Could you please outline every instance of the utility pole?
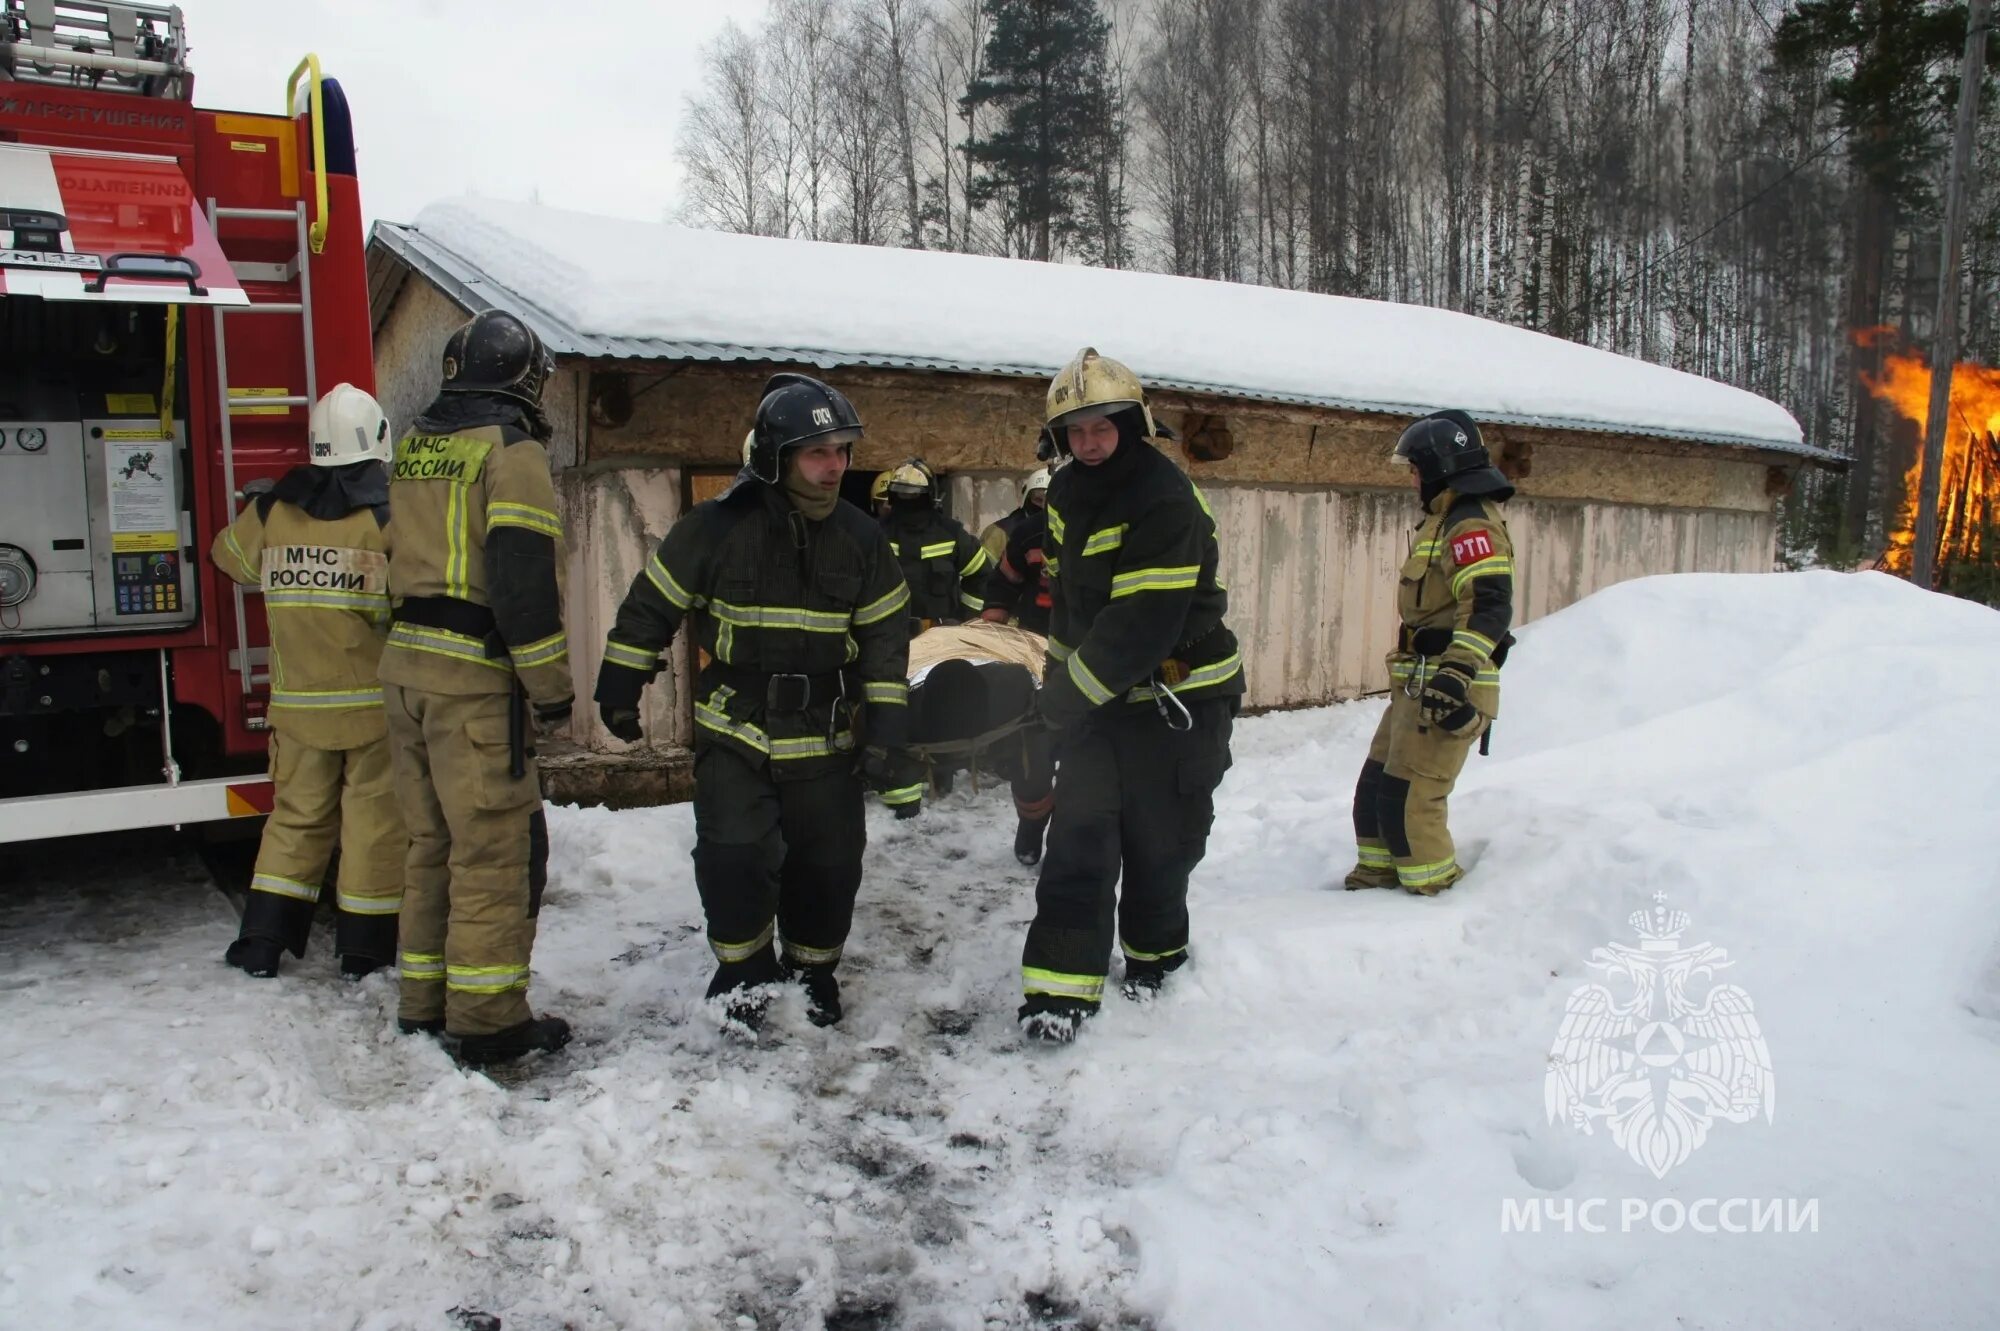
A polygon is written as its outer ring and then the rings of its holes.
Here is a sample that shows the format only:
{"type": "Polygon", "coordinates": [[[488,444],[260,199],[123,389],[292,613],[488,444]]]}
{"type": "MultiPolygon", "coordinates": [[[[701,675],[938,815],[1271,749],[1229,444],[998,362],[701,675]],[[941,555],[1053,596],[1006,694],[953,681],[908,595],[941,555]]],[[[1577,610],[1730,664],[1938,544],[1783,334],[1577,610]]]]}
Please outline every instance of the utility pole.
{"type": "Polygon", "coordinates": [[[1959,278],[1979,94],[1985,59],[1990,0],[1968,0],[1968,24],[1953,154],[1950,168],[1931,362],[1931,388],[1921,472],[1911,580],[1927,590],[1934,585],[1934,566],[1938,551],[1937,511],[1952,378],[1958,342],[1959,278]]]}

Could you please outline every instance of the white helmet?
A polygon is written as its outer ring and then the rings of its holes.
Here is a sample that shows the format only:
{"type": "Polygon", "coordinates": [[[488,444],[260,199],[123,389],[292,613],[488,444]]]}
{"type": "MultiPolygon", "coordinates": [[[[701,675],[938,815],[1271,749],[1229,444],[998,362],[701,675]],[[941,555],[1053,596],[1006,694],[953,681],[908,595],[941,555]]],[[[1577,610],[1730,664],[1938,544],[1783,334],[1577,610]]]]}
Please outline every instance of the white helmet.
{"type": "Polygon", "coordinates": [[[747,467],[751,465],[751,459],[755,438],[755,429],[746,433],[741,447],[742,466],[747,467]]]}
{"type": "Polygon", "coordinates": [[[1032,472],[1022,483],[1020,501],[1021,505],[1026,505],[1029,495],[1036,490],[1047,490],[1050,484],[1051,476],[1049,469],[1045,467],[1032,472]]]}
{"type": "Polygon", "coordinates": [[[369,393],[343,382],[326,393],[312,409],[309,422],[310,460],[314,466],[335,467],[368,461],[388,462],[393,452],[388,423],[378,403],[369,393]]]}

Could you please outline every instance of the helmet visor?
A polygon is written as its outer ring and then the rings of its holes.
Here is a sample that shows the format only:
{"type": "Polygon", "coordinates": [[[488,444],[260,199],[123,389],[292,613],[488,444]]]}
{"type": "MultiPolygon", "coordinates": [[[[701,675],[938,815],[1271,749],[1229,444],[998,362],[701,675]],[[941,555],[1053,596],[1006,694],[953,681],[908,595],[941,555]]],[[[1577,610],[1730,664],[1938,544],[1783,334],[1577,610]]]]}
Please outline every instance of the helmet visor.
{"type": "Polygon", "coordinates": [[[831,445],[835,446],[850,447],[864,436],[861,428],[839,428],[801,438],[786,447],[791,448],[807,448],[831,445]]]}
{"type": "Polygon", "coordinates": [[[1110,416],[1125,410],[1138,407],[1140,403],[1135,399],[1123,399],[1089,404],[1063,413],[1048,421],[1048,429],[1060,433],[1072,425],[1110,416]]]}
{"type": "Polygon", "coordinates": [[[1427,432],[1424,428],[1426,421],[1421,421],[1403,430],[1390,456],[1392,461],[1405,465],[1415,465],[1414,453],[1427,437],[1427,432]]]}

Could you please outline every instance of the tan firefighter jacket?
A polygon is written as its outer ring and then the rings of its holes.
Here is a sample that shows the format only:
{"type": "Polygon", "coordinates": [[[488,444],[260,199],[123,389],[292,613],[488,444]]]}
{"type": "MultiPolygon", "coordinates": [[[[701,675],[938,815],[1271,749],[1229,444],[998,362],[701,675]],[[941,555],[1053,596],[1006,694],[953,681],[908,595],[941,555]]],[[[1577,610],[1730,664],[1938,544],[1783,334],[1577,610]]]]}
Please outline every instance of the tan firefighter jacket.
{"type": "Polygon", "coordinates": [[[516,676],[538,706],[567,702],[572,696],[562,593],[563,536],[544,446],[512,424],[468,426],[449,433],[423,433],[420,426],[399,440],[391,470],[390,591],[396,607],[380,674],[385,682],[446,694],[507,693],[516,676]]]}
{"type": "Polygon", "coordinates": [[[281,735],[322,750],[357,748],[385,737],[386,727],[378,667],[389,622],[385,531],[387,509],[361,507],[336,520],[313,518],[295,505],[264,495],[215,538],[210,554],[217,566],[235,582],[261,588],[269,627],[270,724],[281,735]]]}
{"type": "Polygon", "coordinates": [[[1462,664],[1473,677],[1468,700],[1490,719],[1497,717],[1499,674],[1495,653],[1507,638],[1513,615],[1513,550],[1498,502],[1444,490],[1427,506],[1427,517],[1416,529],[1410,553],[1401,569],[1398,598],[1400,624],[1396,648],[1386,657],[1393,686],[1419,689],[1447,661],[1462,664]]]}

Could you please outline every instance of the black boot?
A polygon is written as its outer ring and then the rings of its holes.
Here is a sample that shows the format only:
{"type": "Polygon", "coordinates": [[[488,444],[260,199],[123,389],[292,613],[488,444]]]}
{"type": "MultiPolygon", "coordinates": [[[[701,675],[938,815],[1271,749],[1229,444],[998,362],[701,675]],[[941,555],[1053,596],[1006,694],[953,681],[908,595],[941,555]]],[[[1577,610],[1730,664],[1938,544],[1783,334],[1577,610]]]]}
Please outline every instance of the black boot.
{"type": "Polygon", "coordinates": [[[571,1033],[568,1023],[561,1018],[544,1016],[530,1019],[495,1033],[466,1035],[458,1038],[457,1059],[466,1066],[481,1067],[508,1063],[531,1053],[558,1051],[568,1043],[571,1033]]]}
{"type": "Polygon", "coordinates": [[[725,1023],[752,1035],[760,1029],[771,997],[769,986],[784,981],[787,977],[773,947],[767,945],[743,961],[720,963],[709,984],[705,997],[711,1000],[721,999],[725,1023]]]}
{"type": "Polygon", "coordinates": [[[397,1023],[399,1032],[405,1035],[425,1034],[434,1035],[442,1035],[445,1030],[445,1022],[443,1018],[418,1019],[399,1018],[397,1023]]]}
{"type": "Polygon", "coordinates": [[[1057,1044],[1073,1044],[1085,1019],[1095,1014],[1097,1005],[1079,1000],[1036,995],[1028,998],[1018,1011],[1017,1017],[1024,1039],[1032,1043],[1057,1044]]]}
{"type": "Polygon", "coordinates": [[[1157,997],[1163,986],[1167,975],[1187,964],[1189,955],[1186,949],[1165,958],[1146,960],[1126,958],[1122,995],[1133,1001],[1145,1002],[1157,997]]]}
{"type": "Polygon", "coordinates": [[[808,1019],[816,1026],[827,1027],[837,1024],[843,1017],[840,985],[835,973],[835,964],[809,964],[787,963],[792,978],[802,987],[806,998],[808,1019]]]}
{"type": "Polygon", "coordinates": [[[387,963],[372,958],[351,953],[340,956],[340,973],[343,979],[357,981],[373,973],[387,963]]]}
{"type": "Polygon", "coordinates": [[[280,944],[266,938],[245,936],[235,940],[224,954],[226,962],[252,976],[259,978],[272,978],[277,976],[283,948],[280,944]]]}
{"type": "Polygon", "coordinates": [[[1024,817],[1019,819],[1014,844],[1014,852],[1018,862],[1025,866],[1032,866],[1039,863],[1043,852],[1044,836],[1049,820],[1048,815],[1033,819],[1024,817]]]}

